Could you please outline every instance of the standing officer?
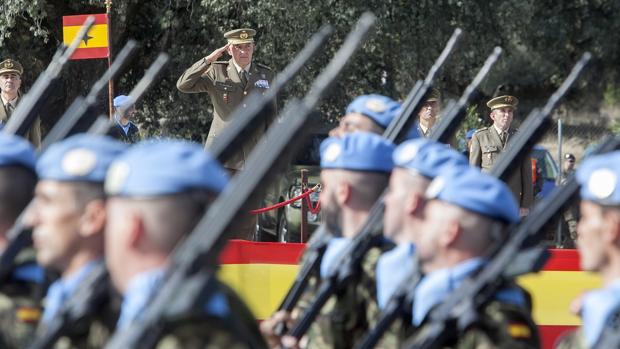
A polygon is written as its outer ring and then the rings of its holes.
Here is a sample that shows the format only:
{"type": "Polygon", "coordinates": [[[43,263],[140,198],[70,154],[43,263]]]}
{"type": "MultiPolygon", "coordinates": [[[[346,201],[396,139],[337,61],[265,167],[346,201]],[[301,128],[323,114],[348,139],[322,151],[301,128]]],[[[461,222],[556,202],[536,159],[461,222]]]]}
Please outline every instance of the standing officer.
{"type": "Polygon", "coordinates": [[[436,123],[439,110],[440,93],[439,90],[433,88],[431,92],[429,97],[423,105],[418,114],[418,126],[417,124],[418,133],[424,137],[429,137],[431,132],[430,132],[435,123],[436,123]]]}
{"type": "MultiPolygon", "coordinates": [[[[506,95],[493,98],[486,104],[491,110],[490,116],[493,121],[491,126],[482,128],[477,130],[472,137],[469,158],[470,165],[481,167],[483,171],[488,172],[498,159],[500,154],[504,149],[508,141],[518,130],[511,128],[514,112],[519,100],[515,97],[506,95]]],[[[508,179],[507,183],[518,203],[520,208],[519,212],[521,216],[527,215],[529,209],[533,203],[533,191],[532,184],[531,163],[529,157],[526,157],[515,173],[508,179]]]]}
{"type": "MultiPolygon", "coordinates": [[[[21,97],[20,86],[21,88],[21,77],[23,73],[23,66],[18,62],[10,58],[0,62],[0,98],[3,108],[0,108],[0,121],[3,125],[9,119],[17,106],[21,97]]],[[[26,136],[35,147],[39,147],[41,142],[40,119],[36,118],[26,136]]]]}
{"type": "MultiPolygon", "coordinates": [[[[36,167],[39,179],[35,192],[35,200],[26,213],[25,223],[33,228],[33,241],[39,264],[44,267],[60,273],[60,278],[51,284],[46,297],[45,308],[38,331],[42,336],[51,325],[60,320],[56,317],[62,314],[65,305],[79,289],[81,285],[95,269],[101,267],[103,262],[103,236],[106,217],[103,183],[107,169],[113,159],[123,152],[127,146],[106,136],[93,136],[81,134],[73,136],[51,146],[38,161],[36,167]]],[[[97,313],[97,318],[86,320],[83,326],[71,327],[71,332],[59,341],[67,346],[81,348],[94,348],[103,346],[115,322],[116,314],[107,302],[97,313]]]]}
{"type": "Polygon", "coordinates": [[[139,129],[132,121],[137,111],[135,105],[135,103],[131,97],[124,95],[119,95],[113,99],[114,113],[114,125],[110,130],[108,134],[112,137],[125,143],[133,144],[139,141],[140,139],[139,129]]]}
{"type": "MultiPolygon", "coordinates": [[[[486,262],[484,258],[493,244],[499,230],[506,232],[507,226],[519,222],[519,209],[508,187],[500,181],[475,169],[461,167],[454,171],[443,173],[431,182],[426,192],[427,201],[424,207],[422,227],[414,235],[417,256],[424,276],[414,291],[412,323],[416,331],[424,332],[428,313],[445,300],[468,277],[472,275],[486,262]]],[[[444,348],[539,348],[539,340],[536,326],[532,319],[524,291],[511,282],[506,284],[493,300],[483,306],[478,319],[462,333],[445,332],[444,348]]]]}
{"type": "MultiPolygon", "coordinates": [[[[211,145],[226,126],[231,122],[230,115],[238,107],[245,108],[244,98],[252,92],[257,91],[263,94],[272,86],[274,75],[271,69],[252,60],[255,48],[254,37],[256,33],[255,29],[244,28],[228,31],[224,35],[228,43],[195,63],[183,73],[177,82],[177,87],[181,92],[188,93],[208,92],[214,108],[213,119],[206,143],[207,148],[211,145]],[[217,61],[225,52],[233,57],[227,61],[217,61]]],[[[241,170],[251,151],[276,115],[276,104],[274,100],[272,113],[246,142],[238,154],[232,159],[224,164],[225,168],[233,170],[241,170]]]]}
{"type": "Polygon", "coordinates": [[[620,183],[619,179],[620,169],[620,152],[616,152],[592,157],[585,160],[577,171],[576,178],[581,186],[580,218],[577,229],[577,246],[579,250],[581,267],[584,271],[597,272],[602,276],[604,287],[599,289],[588,292],[579,299],[582,322],[581,329],[564,338],[558,347],[563,349],[576,348],[591,348],[599,341],[604,329],[608,322],[617,321],[620,310],[620,183]]]}
{"type": "MultiPolygon", "coordinates": [[[[330,241],[322,259],[320,267],[321,277],[325,275],[368,218],[368,213],[387,185],[393,165],[391,155],[394,148],[393,144],[378,135],[366,132],[355,132],[341,136],[327,138],[321,145],[321,182],[323,186],[320,197],[324,222],[328,231],[334,236],[330,241]]],[[[383,247],[373,248],[366,255],[361,265],[362,271],[340,292],[332,297],[326,304],[307,334],[307,348],[351,348],[362,337],[369,327],[368,319],[376,317],[377,309],[375,301],[375,264],[383,247]]],[[[278,347],[281,338],[274,336],[273,329],[277,321],[290,320],[290,314],[280,312],[261,324],[261,329],[268,339],[272,347],[278,347]]],[[[302,297],[303,299],[293,313],[303,313],[316,293],[320,280],[316,276],[309,281],[311,286],[302,297]]],[[[285,337],[281,339],[290,342],[293,338],[285,337]]],[[[298,343],[286,343],[289,347],[298,343]]]]}
{"type": "MultiPolygon", "coordinates": [[[[384,236],[396,242],[395,248],[382,254],[378,261],[376,270],[377,288],[377,302],[380,309],[384,308],[395,290],[404,280],[405,276],[412,272],[414,267],[414,248],[415,234],[420,231],[423,218],[422,212],[426,199],[424,194],[431,180],[443,172],[453,170],[457,167],[469,167],[467,160],[463,155],[444,144],[438,143],[425,138],[421,138],[407,141],[397,147],[393,156],[395,166],[390,177],[389,190],[385,198],[384,236]]],[[[408,334],[395,329],[404,327],[400,324],[395,324],[393,332],[385,335],[381,347],[398,347],[408,334]]]]}
{"type": "MultiPolygon", "coordinates": [[[[8,278],[0,284],[0,348],[24,348],[31,341],[41,314],[40,301],[44,279],[43,270],[36,265],[36,257],[33,249],[28,248],[21,251],[14,260],[15,268],[8,278]]],[[[9,242],[6,235],[15,222],[17,218],[32,198],[37,179],[35,171],[35,151],[28,141],[16,136],[0,133],[0,251],[4,252],[9,242]]]]}
{"type": "MultiPolygon", "coordinates": [[[[151,295],[162,286],[172,252],[179,241],[189,234],[202,217],[209,205],[224,188],[228,181],[226,171],[197,144],[172,140],[162,140],[139,143],[117,159],[110,169],[106,178],[105,189],[110,198],[107,203],[108,221],[106,228],[106,261],[113,284],[122,295],[123,299],[117,330],[122,331],[129,329],[132,322],[141,321],[151,295]]],[[[164,348],[263,348],[264,344],[254,318],[242,302],[225,286],[216,284],[216,295],[212,297],[197,311],[191,314],[177,314],[174,323],[167,324],[164,336],[159,343],[164,348]],[[238,332],[233,332],[229,326],[233,321],[238,332]]]]}

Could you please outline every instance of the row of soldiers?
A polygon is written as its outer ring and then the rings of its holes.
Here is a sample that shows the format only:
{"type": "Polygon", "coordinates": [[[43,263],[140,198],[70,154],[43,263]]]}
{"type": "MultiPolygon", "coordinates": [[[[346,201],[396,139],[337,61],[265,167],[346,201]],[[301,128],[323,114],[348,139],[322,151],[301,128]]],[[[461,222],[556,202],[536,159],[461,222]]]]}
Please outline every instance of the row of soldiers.
{"type": "MultiPolygon", "coordinates": [[[[320,267],[294,312],[279,312],[261,324],[260,332],[249,310],[233,291],[218,282],[217,289],[200,310],[167,324],[158,348],[226,348],[263,347],[354,348],[376,321],[403,276],[418,262],[424,275],[415,290],[413,306],[385,333],[379,347],[397,348],[410,334],[425,330],[429,313],[465,280],[487,262],[485,253],[498,237],[497,232],[520,221],[519,206],[506,184],[470,165],[464,156],[445,145],[417,136],[397,146],[377,134],[371,130],[337,131],[321,145],[321,199],[324,223],[332,236],[320,267]],[[276,334],[277,323],[292,323],[303,313],[326,274],[366,220],[371,207],[386,187],[390,190],[385,198],[384,243],[367,252],[357,278],[331,298],[303,340],[276,334]]],[[[24,208],[23,222],[33,229],[34,250],[23,250],[9,282],[2,285],[1,318],[3,347],[22,348],[61,321],[86,282],[98,268],[107,267],[111,281],[108,297],[90,317],[63,334],[58,347],[101,348],[113,332],[121,332],[142,319],[151,295],[163,284],[173,249],[195,226],[212,201],[227,186],[228,173],[197,144],[172,140],[148,140],[131,147],[105,136],[77,135],[53,145],[38,160],[30,143],[18,137],[2,134],[0,138],[0,174],[2,179],[2,227],[9,228],[24,208]],[[50,276],[43,269],[58,273],[46,292],[40,293],[50,276]]],[[[576,175],[582,186],[582,219],[579,238],[583,269],[602,272],[606,288],[586,294],[579,303],[584,322],[583,330],[564,340],[561,347],[588,347],[597,342],[606,321],[619,307],[616,271],[620,225],[618,178],[620,154],[616,153],[586,159],[576,175]]],[[[538,330],[532,319],[530,296],[514,282],[507,282],[484,308],[475,323],[464,331],[447,333],[447,348],[539,348],[538,330]]],[[[370,95],[356,98],[347,110],[369,119],[394,119],[400,104],[384,96],[370,95]]]]}

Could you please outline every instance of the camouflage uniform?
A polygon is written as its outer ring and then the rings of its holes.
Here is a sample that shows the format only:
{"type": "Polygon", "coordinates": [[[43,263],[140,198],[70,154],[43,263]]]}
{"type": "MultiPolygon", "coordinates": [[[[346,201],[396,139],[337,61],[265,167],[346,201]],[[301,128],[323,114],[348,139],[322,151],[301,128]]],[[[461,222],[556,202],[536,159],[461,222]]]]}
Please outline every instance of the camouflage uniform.
{"type": "Polygon", "coordinates": [[[219,290],[225,295],[231,313],[235,317],[234,321],[225,320],[219,317],[204,314],[200,316],[188,316],[169,324],[164,331],[166,333],[158,343],[156,348],[163,349],[181,348],[186,349],[219,348],[226,349],[267,348],[258,327],[254,316],[244,303],[232,289],[222,283],[218,283],[219,290]]]}
{"type": "MultiPolygon", "coordinates": [[[[44,288],[42,284],[33,280],[27,280],[14,275],[0,287],[0,327],[2,335],[0,337],[0,348],[24,348],[30,343],[32,339],[42,312],[40,298],[44,288]]],[[[35,257],[33,249],[28,249],[21,252],[16,259],[16,270],[28,266],[35,266],[35,257]]]]}
{"type": "MultiPolygon", "coordinates": [[[[392,246],[387,244],[370,249],[362,262],[361,270],[351,282],[339,293],[331,297],[325,305],[307,334],[308,340],[308,348],[353,348],[369,329],[373,327],[380,311],[376,302],[376,283],[375,278],[376,264],[381,253],[392,246]]],[[[298,310],[302,311],[309,306],[309,302],[318,288],[318,283],[315,277],[312,284],[300,305],[298,310]]]]}

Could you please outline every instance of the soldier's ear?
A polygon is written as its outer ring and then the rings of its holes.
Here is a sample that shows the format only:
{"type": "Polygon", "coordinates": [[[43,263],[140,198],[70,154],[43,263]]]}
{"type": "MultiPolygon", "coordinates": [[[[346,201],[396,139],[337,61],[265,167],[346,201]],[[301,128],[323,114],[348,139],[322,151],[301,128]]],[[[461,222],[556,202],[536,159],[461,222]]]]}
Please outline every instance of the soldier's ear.
{"type": "Polygon", "coordinates": [[[97,234],[102,234],[105,228],[106,216],[105,204],[103,200],[92,200],[86,204],[84,211],[80,220],[80,227],[81,225],[80,234],[84,237],[88,237],[93,236],[97,234]]]}

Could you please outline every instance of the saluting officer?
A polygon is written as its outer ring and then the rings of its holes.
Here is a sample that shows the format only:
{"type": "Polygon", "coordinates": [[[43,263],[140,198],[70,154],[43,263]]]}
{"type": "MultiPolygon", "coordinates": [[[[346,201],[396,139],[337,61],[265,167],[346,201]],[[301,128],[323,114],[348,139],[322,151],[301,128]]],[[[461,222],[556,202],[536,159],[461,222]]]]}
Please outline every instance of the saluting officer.
{"type": "MultiPolygon", "coordinates": [[[[178,242],[189,234],[202,217],[209,205],[224,188],[228,181],[226,171],[198,144],[175,140],[150,140],[135,145],[113,163],[107,175],[105,189],[110,198],[107,203],[108,221],[106,228],[106,261],[113,284],[124,297],[116,331],[131,330],[130,324],[141,320],[151,295],[162,286],[172,253],[178,242]]],[[[173,323],[167,323],[164,337],[159,340],[157,348],[263,348],[264,344],[254,318],[248,309],[230,289],[218,283],[214,296],[188,314],[178,314],[173,323]],[[230,324],[234,321],[239,332],[232,331],[230,324]]]]}
{"type": "Polygon", "coordinates": [[[582,320],[582,328],[564,338],[557,347],[562,349],[577,348],[590,348],[599,342],[607,324],[617,320],[620,313],[620,158],[620,152],[616,152],[592,157],[585,160],[580,168],[576,170],[576,178],[581,186],[580,218],[577,228],[577,246],[579,250],[581,267],[585,271],[595,272],[600,274],[603,280],[603,288],[586,292],[576,304],[580,304],[579,314],[582,320]]]}
{"type": "MultiPolygon", "coordinates": [[[[491,110],[490,116],[494,123],[491,126],[482,128],[477,130],[472,137],[470,149],[469,160],[471,165],[481,167],[483,171],[488,172],[493,166],[506,146],[510,138],[514,136],[517,130],[511,127],[513,119],[514,112],[518,104],[518,99],[513,96],[505,95],[494,98],[487,102],[487,105],[491,110]]],[[[534,200],[533,193],[531,166],[529,157],[526,157],[517,169],[506,182],[518,202],[520,209],[520,215],[523,216],[527,214],[534,200]]]]}
{"type": "MultiPolygon", "coordinates": [[[[217,49],[207,56],[198,61],[184,72],[177,82],[177,87],[181,92],[188,93],[208,92],[214,108],[213,119],[206,143],[207,148],[211,145],[226,126],[231,122],[230,115],[237,107],[246,108],[245,97],[255,90],[264,94],[273,85],[274,73],[270,68],[252,60],[255,48],[254,38],[256,30],[248,28],[231,30],[223,35],[229,42],[224,46],[217,49]],[[228,53],[232,58],[227,61],[217,61],[224,53],[228,53]]],[[[225,169],[241,170],[251,151],[274,118],[276,111],[276,105],[274,100],[272,113],[250,137],[236,156],[224,164],[225,169]]]]}
{"type": "MultiPolygon", "coordinates": [[[[7,122],[16,108],[21,98],[21,94],[20,89],[22,80],[23,68],[20,63],[12,59],[6,59],[0,63],[0,97],[3,108],[0,108],[0,122],[4,124],[7,122]]],[[[41,140],[40,119],[36,118],[26,135],[26,138],[36,147],[40,146],[41,140]]]]}
{"type": "MultiPolygon", "coordinates": [[[[505,232],[507,226],[519,222],[518,207],[508,187],[499,180],[472,168],[459,167],[455,170],[442,173],[431,182],[425,194],[427,201],[424,207],[422,227],[416,232],[414,242],[418,259],[424,276],[415,289],[412,308],[413,319],[412,324],[417,331],[424,332],[429,313],[459,287],[461,283],[486,263],[485,257],[489,249],[496,241],[498,228],[505,232]]],[[[513,282],[507,282],[489,303],[484,305],[476,321],[462,333],[447,331],[444,343],[444,348],[539,348],[539,340],[536,326],[533,321],[527,294],[513,282]]]]}
{"type": "MultiPolygon", "coordinates": [[[[380,309],[384,309],[395,290],[413,270],[415,248],[414,243],[416,234],[420,231],[423,218],[423,210],[426,199],[424,195],[427,188],[433,178],[446,171],[453,170],[458,167],[469,167],[467,160],[463,155],[444,144],[423,138],[406,141],[398,146],[393,154],[394,168],[390,177],[389,190],[385,198],[384,236],[397,244],[395,248],[382,254],[378,261],[376,270],[377,288],[377,302],[380,309]]],[[[380,347],[385,348],[398,347],[406,337],[402,321],[394,324],[390,333],[384,334],[380,347]]],[[[410,323],[410,318],[405,320],[410,323]]]]}
{"type": "MultiPolygon", "coordinates": [[[[35,192],[35,200],[26,213],[25,223],[33,228],[33,240],[37,255],[37,260],[41,266],[60,273],[60,278],[51,284],[45,299],[45,308],[38,331],[42,335],[59,320],[65,310],[66,305],[78,291],[94,270],[103,267],[104,239],[103,235],[106,222],[105,199],[103,184],[106,172],[113,159],[125,151],[126,145],[109,137],[79,134],[51,146],[38,161],[36,167],[39,178],[35,192]]],[[[95,314],[95,318],[86,320],[79,326],[72,327],[65,337],[57,344],[61,347],[94,348],[103,346],[115,324],[117,314],[110,297],[95,314]]]]}
{"type": "MultiPolygon", "coordinates": [[[[9,276],[0,286],[0,347],[13,348],[25,348],[32,339],[41,314],[40,299],[43,291],[44,275],[43,270],[37,265],[34,250],[30,248],[26,248],[19,253],[14,262],[15,268],[9,276]]],[[[9,242],[6,235],[8,231],[15,222],[21,212],[32,199],[37,179],[35,168],[36,154],[30,143],[22,138],[0,132],[0,251],[4,252],[9,242]]]]}

